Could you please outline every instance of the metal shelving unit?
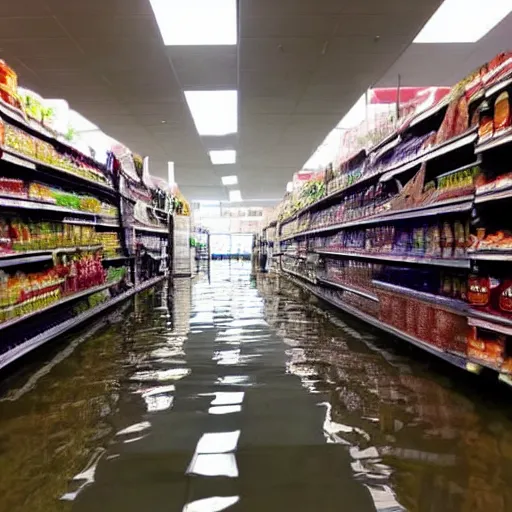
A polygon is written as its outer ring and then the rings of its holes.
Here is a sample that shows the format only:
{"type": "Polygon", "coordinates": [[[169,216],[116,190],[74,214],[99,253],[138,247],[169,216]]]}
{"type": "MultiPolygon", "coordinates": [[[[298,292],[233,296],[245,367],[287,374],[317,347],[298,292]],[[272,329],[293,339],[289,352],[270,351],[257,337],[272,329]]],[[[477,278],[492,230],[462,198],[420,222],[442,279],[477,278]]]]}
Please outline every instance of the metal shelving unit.
{"type": "Polygon", "coordinates": [[[122,302],[134,295],[161,282],[165,276],[160,276],[144,282],[121,294],[105,302],[94,307],[87,311],[59,324],[28,340],[14,347],[0,355],[0,369],[1,369],[38,347],[60,335],[82,324],[86,321],[122,302]]]}

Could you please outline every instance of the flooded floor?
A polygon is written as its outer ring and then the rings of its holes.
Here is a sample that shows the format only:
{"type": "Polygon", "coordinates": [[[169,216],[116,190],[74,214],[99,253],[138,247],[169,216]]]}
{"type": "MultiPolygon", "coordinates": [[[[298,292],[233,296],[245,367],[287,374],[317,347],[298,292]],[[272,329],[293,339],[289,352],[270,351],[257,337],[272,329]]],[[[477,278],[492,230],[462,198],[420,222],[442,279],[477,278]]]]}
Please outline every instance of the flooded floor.
{"type": "Polygon", "coordinates": [[[341,314],[320,309],[320,304],[285,279],[267,274],[251,281],[248,263],[213,262],[210,282],[206,276],[176,282],[172,293],[164,285],[138,296],[118,311],[51,347],[47,347],[0,377],[0,512],[119,512],[312,511],[339,511],[504,512],[512,510],[512,426],[510,408],[512,391],[459,371],[341,314]]]}

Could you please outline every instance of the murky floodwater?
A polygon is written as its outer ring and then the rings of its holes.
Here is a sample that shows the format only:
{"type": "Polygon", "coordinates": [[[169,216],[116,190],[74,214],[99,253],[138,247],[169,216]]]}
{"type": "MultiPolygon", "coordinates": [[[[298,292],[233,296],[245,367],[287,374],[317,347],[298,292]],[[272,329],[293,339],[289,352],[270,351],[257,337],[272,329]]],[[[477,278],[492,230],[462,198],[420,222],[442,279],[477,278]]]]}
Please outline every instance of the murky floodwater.
{"type": "Polygon", "coordinates": [[[178,280],[171,295],[164,286],[139,296],[108,317],[25,360],[14,373],[2,374],[0,410],[0,512],[106,511],[211,512],[220,510],[267,511],[412,511],[503,512],[512,510],[512,427],[508,391],[450,367],[339,314],[325,313],[295,286],[277,276],[264,276],[251,283],[248,264],[213,263],[211,279],[178,280]]]}

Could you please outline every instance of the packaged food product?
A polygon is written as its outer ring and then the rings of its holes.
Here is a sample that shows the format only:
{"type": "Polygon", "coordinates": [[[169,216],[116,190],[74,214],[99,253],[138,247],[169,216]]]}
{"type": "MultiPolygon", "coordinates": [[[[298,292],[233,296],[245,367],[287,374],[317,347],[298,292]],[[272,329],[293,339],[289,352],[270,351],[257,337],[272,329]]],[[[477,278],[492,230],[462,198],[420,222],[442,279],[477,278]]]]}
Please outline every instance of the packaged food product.
{"type": "Polygon", "coordinates": [[[468,102],[465,96],[462,96],[459,100],[457,104],[456,114],[455,118],[452,132],[451,137],[455,137],[464,133],[468,129],[469,125],[469,117],[468,102]]]}
{"type": "Polygon", "coordinates": [[[499,309],[506,313],[512,313],[512,279],[507,279],[503,281],[500,292],[499,301],[499,309]]]}
{"type": "Polygon", "coordinates": [[[412,234],[413,243],[412,254],[416,256],[423,256],[425,252],[426,241],[425,236],[426,227],[423,226],[413,228],[413,236],[412,234]]]}
{"type": "Polygon", "coordinates": [[[13,69],[8,66],[4,60],[0,60],[0,96],[1,100],[11,105],[16,107],[18,106],[17,93],[18,84],[17,80],[17,76],[13,69]]]}
{"type": "Polygon", "coordinates": [[[4,122],[4,145],[15,152],[35,158],[36,150],[36,139],[31,136],[22,130],[4,122]]]}
{"type": "Polygon", "coordinates": [[[461,221],[456,221],[453,228],[454,234],[454,243],[453,258],[464,258],[466,254],[466,245],[465,228],[461,221]]]}
{"type": "Polygon", "coordinates": [[[468,290],[467,294],[469,303],[475,306],[488,306],[491,302],[491,295],[492,291],[498,289],[500,283],[497,279],[473,275],[470,275],[468,282],[468,290]]]}
{"type": "Polygon", "coordinates": [[[511,120],[510,105],[509,96],[508,92],[501,92],[496,99],[494,106],[494,135],[496,136],[509,128],[511,124],[511,120]]]}
{"type": "Polygon", "coordinates": [[[438,225],[435,224],[430,226],[427,230],[426,241],[426,250],[425,252],[426,256],[434,258],[437,257],[441,257],[442,250],[441,245],[441,231],[438,225]]]}
{"type": "Polygon", "coordinates": [[[30,199],[43,202],[53,203],[57,202],[53,196],[53,192],[51,188],[47,186],[40,183],[34,182],[30,182],[29,187],[28,194],[30,199]]]}
{"type": "Polygon", "coordinates": [[[458,100],[453,100],[448,106],[445,116],[435,138],[435,144],[438,145],[448,140],[452,137],[454,126],[457,114],[458,100]]]}
{"type": "Polygon", "coordinates": [[[441,237],[441,257],[449,259],[453,257],[454,249],[454,238],[452,226],[449,222],[444,222],[441,237]]]}
{"type": "Polygon", "coordinates": [[[478,132],[480,140],[485,140],[493,136],[494,132],[494,121],[490,104],[486,101],[483,101],[478,110],[479,114],[479,130],[478,132]]]}
{"type": "Polygon", "coordinates": [[[23,180],[0,177],[0,195],[11,197],[26,198],[27,194],[24,181],[23,180]]]}
{"type": "Polygon", "coordinates": [[[472,328],[469,333],[467,347],[467,355],[472,358],[484,361],[498,367],[500,367],[504,360],[505,345],[506,339],[505,335],[483,329],[478,329],[472,328]]]}

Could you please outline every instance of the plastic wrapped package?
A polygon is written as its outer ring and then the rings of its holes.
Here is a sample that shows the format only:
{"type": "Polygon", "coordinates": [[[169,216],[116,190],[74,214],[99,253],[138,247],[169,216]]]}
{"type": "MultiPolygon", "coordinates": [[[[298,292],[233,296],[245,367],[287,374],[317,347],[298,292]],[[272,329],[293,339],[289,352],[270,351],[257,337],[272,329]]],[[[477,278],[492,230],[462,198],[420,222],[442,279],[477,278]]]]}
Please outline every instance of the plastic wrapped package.
{"type": "Polygon", "coordinates": [[[417,301],[411,299],[406,300],[405,315],[405,331],[412,336],[417,336],[417,326],[418,322],[417,313],[418,308],[417,301]]]}
{"type": "Polygon", "coordinates": [[[416,315],[418,320],[417,325],[417,337],[423,341],[430,343],[434,343],[434,333],[432,327],[435,321],[434,316],[435,316],[434,309],[430,304],[418,301],[417,302],[417,306],[416,315]]]}
{"type": "Polygon", "coordinates": [[[16,107],[18,106],[17,93],[18,86],[17,75],[12,68],[7,65],[5,61],[0,60],[0,99],[5,102],[11,105],[16,107]]]}

